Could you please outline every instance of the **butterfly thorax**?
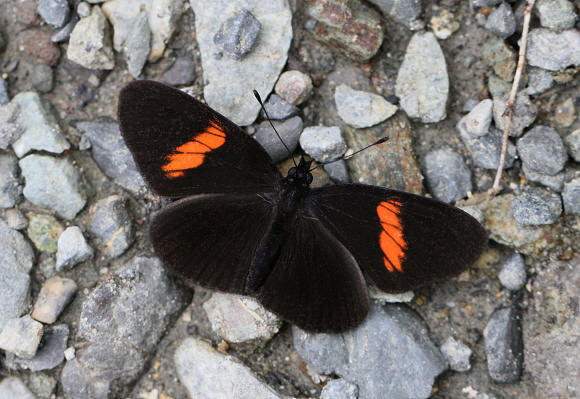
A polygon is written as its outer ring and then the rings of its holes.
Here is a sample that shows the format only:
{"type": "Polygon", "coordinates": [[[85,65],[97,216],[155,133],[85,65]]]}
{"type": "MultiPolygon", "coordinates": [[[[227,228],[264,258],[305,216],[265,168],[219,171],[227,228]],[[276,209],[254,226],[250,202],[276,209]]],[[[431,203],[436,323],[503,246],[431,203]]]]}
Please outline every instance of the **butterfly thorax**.
{"type": "Polygon", "coordinates": [[[282,184],[281,201],[279,211],[280,215],[284,218],[289,218],[293,216],[301,203],[304,196],[308,193],[310,184],[312,183],[313,177],[310,172],[310,168],[312,161],[306,161],[302,156],[298,165],[289,169],[287,176],[283,179],[282,184]]]}

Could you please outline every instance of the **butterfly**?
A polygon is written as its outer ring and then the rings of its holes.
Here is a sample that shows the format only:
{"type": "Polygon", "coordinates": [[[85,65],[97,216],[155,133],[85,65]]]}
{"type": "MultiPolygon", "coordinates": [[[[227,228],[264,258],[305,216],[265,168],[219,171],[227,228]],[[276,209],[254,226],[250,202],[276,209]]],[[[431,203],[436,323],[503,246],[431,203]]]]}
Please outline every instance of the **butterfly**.
{"type": "Polygon", "coordinates": [[[472,216],[453,206],[425,197],[375,186],[358,184],[337,184],[312,189],[311,161],[303,159],[283,177],[266,151],[246,132],[210,107],[179,90],[154,81],[135,81],[124,87],[119,94],[118,118],[122,135],[145,181],[157,195],[177,199],[158,212],[150,223],[150,238],[155,252],[174,273],[201,286],[220,291],[253,296],[267,309],[305,330],[315,332],[342,332],[359,324],[367,314],[370,304],[364,273],[381,291],[399,293],[459,274],[476,260],[487,244],[487,233],[472,216]]]}

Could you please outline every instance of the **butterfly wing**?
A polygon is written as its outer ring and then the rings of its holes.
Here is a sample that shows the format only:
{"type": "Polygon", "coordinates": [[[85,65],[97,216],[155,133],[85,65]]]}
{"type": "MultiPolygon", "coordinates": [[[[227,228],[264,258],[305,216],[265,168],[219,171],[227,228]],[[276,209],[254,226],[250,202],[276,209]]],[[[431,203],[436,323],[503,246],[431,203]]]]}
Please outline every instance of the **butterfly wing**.
{"type": "Polygon", "coordinates": [[[206,105],[175,88],[153,81],[135,81],[122,88],[119,98],[118,116],[121,132],[127,146],[131,152],[142,175],[151,188],[159,195],[170,197],[182,197],[188,195],[212,193],[249,193],[277,191],[281,176],[276,166],[263,148],[242,129],[206,105]]]}
{"type": "Polygon", "coordinates": [[[164,208],[156,214],[151,224],[150,233],[151,240],[156,253],[177,275],[205,287],[240,294],[244,292],[246,278],[253,258],[259,245],[264,238],[272,223],[275,211],[275,201],[264,196],[248,194],[209,194],[185,197],[164,208]]]}
{"type": "Polygon", "coordinates": [[[487,234],[478,221],[458,208],[429,198],[368,185],[349,184],[328,186],[312,190],[305,204],[321,221],[325,228],[343,244],[354,257],[361,268],[381,290],[391,293],[404,292],[435,281],[458,275],[475,261],[487,245],[487,234]]]}
{"type": "Polygon", "coordinates": [[[277,260],[268,276],[256,292],[256,296],[263,306],[306,331],[323,332],[341,332],[353,327],[360,323],[369,311],[369,300],[364,278],[356,261],[350,253],[308,209],[303,208],[291,222],[277,260]]]}

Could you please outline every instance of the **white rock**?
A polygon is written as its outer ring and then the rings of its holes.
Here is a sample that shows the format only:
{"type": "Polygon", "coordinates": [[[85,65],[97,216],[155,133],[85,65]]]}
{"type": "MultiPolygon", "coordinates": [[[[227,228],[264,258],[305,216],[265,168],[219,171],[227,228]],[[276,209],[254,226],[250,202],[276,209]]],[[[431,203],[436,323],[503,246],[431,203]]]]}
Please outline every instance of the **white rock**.
{"type": "Polygon", "coordinates": [[[396,113],[398,108],[379,95],[355,90],[344,84],[340,84],[335,90],[334,97],[339,115],[345,123],[357,128],[364,128],[372,126],[384,121],[396,113]]]}

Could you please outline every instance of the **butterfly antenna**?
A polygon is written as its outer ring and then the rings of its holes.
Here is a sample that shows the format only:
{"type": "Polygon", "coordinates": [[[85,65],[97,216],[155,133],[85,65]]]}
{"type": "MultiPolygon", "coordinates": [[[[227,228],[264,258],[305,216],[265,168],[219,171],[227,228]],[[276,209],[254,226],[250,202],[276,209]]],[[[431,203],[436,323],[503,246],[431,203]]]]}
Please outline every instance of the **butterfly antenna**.
{"type": "Polygon", "coordinates": [[[254,95],[261,106],[261,107],[265,114],[269,122],[279,139],[282,143],[288,152],[293,161],[295,166],[297,166],[297,165],[292,156],[292,153],[284,142],[279,134],[275,128],[264,106],[260,96],[258,92],[255,90],[253,90],[254,95]]]}
{"type": "Polygon", "coordinates": [[[376,145],[381,144],[389,140],[389,137],[386,136],[371,144],[361,149],[360,149],[353,153],[342,157],[335,160],[318,164],[318,165],[310,170],[311,171],[321,166],[327,165],[336,162],[340,160],[347,160],[351,158],[355,155],[367,149],[376,145]]]}

